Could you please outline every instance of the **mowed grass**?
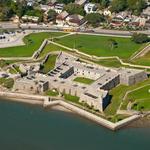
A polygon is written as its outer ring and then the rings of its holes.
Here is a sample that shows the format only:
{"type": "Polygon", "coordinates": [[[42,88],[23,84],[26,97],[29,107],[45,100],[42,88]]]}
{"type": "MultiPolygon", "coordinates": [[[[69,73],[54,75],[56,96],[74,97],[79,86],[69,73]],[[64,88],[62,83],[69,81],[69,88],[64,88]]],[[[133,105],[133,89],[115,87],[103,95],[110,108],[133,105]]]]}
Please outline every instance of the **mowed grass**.
{"type": "Polygon", "coordinates": [[[143,87],[128,94],[128,98],[131,99],[135,100],[148,99],[149,98],[150,100],[150,84],[148,85],[143,87]]]}
{"type": "Polygon", "coordinates": [[[44,40],[44,39],[54,37],[63,35],[65,33],[51,32],[43,32],[39,33],[32,33],[24,37],[23,42],[24,40],[25,45],[23,46],[12,47],[6,48],[0,48],[0,57],[28,57],[32,56],[35,51],[38,50],[38,49],[44,40]]]}
{"type": "Polygon", "coordinates": [[[142,57],[136,59],[132,62],[135,64],[141,65],[150,66],[150,52],[149,52],[142,57]]]}
{"type": "MultiPolygon", "coordinates": [[[[115,115],[117,110],[122,102],[121,109],[126,110],[128,104],[131,99],[127,97],[124,101],[123,99],[126,93],[127,92],[133,90],[142,86],[150,84],[150,78],[142,82],[138,83],[134,85],[128,86],[124,85],[120,85],[112,89],[109,93],[112,97],[111,102],[107,108],[105,109],[104,113],[108,116],[115,115]]],[[[141,92],[139,92],[137,96],[138,97],[143,97],[144,94],[141,92]]]]}
{"type": "Polygon", "coordinates": [[[78,77],[73,80],[73,81],[85,84],[89,84],[88,85],[93,83],[95,81],[93,80],[88,78],[82,77],[78,77]]]}
{"type": "Polygon", "coordinates": [[[141,110],[150,110],[150,83],[149,85],[142,87],[128,94],[128,99],[130,99],[135,102],[135,104],[133,108],[134,109],[139,110],[143,109],[141,110]]]}
{"type": "Polygon", "coordinates": [[[138,51],[139,51],[144,48],[145,44],[137,44],[132,41],[131,38],[112,37],[105,36],[87,35],[73,35],[66,37],[57,40],[55,41],[63,45],[80,50],[80,51],[90,55],[101,56],[105,56],[103,57],[110,56],[118,56],[123,59],[127,59],[132,56],[132,55],[138,51]],[[112,47],[112,43],[111,45],[110,39],[112,39],[116,41],[117,42],[117,46],[113,48],[112,47]]]}
{"type": "Polygon", "coordinates": [[[49,52],[58,51],[67,51],[65,49],[53,44],[47,44],[44,48],[39,57],[43,57],[47,55],[49,52]]]}
{"type": "Polygon", "coordinates": [[[46,74],[51,70],[54,69],[57,56],[58,55],[50,55],[49,57],[43,66],[42,70],[41,71],[46,74]]]}

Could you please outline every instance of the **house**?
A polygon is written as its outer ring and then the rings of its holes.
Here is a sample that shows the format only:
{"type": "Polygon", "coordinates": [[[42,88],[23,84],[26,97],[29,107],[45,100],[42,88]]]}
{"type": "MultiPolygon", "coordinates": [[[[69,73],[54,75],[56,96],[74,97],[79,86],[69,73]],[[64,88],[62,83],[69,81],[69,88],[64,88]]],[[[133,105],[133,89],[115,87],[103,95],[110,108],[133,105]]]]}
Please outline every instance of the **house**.
{"type": "Polygon", "coordinates": [[[75,4],[81,5],[85,5],[88,0],[75,0],[75,4]]]}
{"type": "Polygon", "coordinates": [[[41,10],[45,12],[50,10],[52,8],[48,5],[43,5],[41,4],[40,6],[41,10]]]}
{"type": "Polygon", "coordinates": [[[85,21],[83,16],[79,15],[75,15],[77,14],[73,15],[69,15],[66,19],[66,21],[69,26],[78,27],[84,23],[85,21]]]}
{"type": "Polygon", "coordinates": [[[58,25],[59,26],[64,26],[66,23],[66,19],[69,14],[65,11],[63,11],[63,12],[59,14],[56,18],[56,22],[58,25]]]}
{"type": "Polygon", "coordinates": [[[98,8],[97,8],[96,4],[92,3],[87,3],[84,5],[84,9],[87,14],[94,13],[96,13],[98,8]]]}
{"type": "Polygon", "coordinates": [[[39,22],[39,17],[33,16],[24,15],[23,17],[22,15],[22,21],[25,22],[31,22],[35,23],[39,22]]]}
{"type": "Polygon", "coordinates": [[[35,1],[33,0],[28,0],[27,2],[27,6],[32,7],[34,5],[35,1]]]}
{"type": "Polygon", "coordinates": [[[64,8],[64,4],[61,4],[59,3],[54,6],[54,11],[55,9],[56,13],[60,14],[63,10],[64,8]]]}
{"type": "Polygon", "coordinates": [[[104,10],[103,15],[105,16],[109,16],[110,18],[111,14],[111,11],[109,10],[104,10]]]}
{"type": "Polygon", "coordinates": [[[150,19],[150,7],[147,7],[147,8],[143,10],[142,14],[146,19],[150,19]]]}

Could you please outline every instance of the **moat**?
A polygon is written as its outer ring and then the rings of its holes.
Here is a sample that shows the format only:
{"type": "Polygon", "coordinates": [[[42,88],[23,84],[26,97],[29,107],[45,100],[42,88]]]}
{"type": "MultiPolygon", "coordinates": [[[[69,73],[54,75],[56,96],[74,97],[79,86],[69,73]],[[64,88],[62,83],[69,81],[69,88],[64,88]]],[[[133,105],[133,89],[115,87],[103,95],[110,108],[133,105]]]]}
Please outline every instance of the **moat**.
{"type": "Polygon", "coordinates": [[[149,128],[128,128],[120,130],[116,132],[111,131],[107,129],[97,125],[96,124],[72,114],[54,110],[45,110],[39,106],[35,106],[12,102],[0,100],[0,149],[11,150],[35,150],[33,149],[40,150],[100,150],[98,149],[107,150],[133,150],[133,148],[137,150],[148,150],[150,146],[149,140],[150,132],[149,128]]]}

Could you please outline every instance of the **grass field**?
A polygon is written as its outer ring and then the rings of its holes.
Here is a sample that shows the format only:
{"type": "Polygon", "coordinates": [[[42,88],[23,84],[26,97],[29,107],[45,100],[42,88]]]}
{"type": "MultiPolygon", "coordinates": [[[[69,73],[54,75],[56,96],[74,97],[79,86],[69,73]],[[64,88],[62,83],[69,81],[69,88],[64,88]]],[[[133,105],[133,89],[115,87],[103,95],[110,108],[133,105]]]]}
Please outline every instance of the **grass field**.
{"type": "Polygon", "coordinates": [[[118,56],[123,59],[127,59],[133,55],[136,52],[142,49],[145,45],[139,44],[134,43],[130,38],[111,37],[105,36],[86,35],[85,35],[73,35],[66,37],[57,40],[55,41],[63,45],[67,46],[71,48],[75,48],[85,53],[90,55],[101,56],[118,56]],[[111,39],[115,40],[117,42],[117,46],[112,49],[112,45],[110,41],[111,39]]]}
{"type": "Polygon", "coordinates": [[[133,62],[135,64],[143,65],[150,66],[150,52],[148,53],[144,56],[140,58],[135,59],[133,62]]]}
{"type": "Polygon", "coordinates": [[[43,50],[39,57],[41,57],[46,56],[49,52],[58,51],[66,51],[66,50],[60,47],[53,44],[47,44],[43,50]]]}
{"type": "MultiPolygon", "coordinates": [[[[120,85],[115,88],[112,89],[109,94],[112,96],[111,103],[105,110],[106,111],[104,111],[107,116],[111,115],[115,115],[116,112],[121,103],[122,101],[123,103],[121,107],[121,109],[126,110],[128,104],[130,100],[131,99],[127,97],[123,102],[123,99],[127,91],[133,90],[137,88],[145,85],[150,84],[150,78],[144,81],[131,86],[120,85]]],[[[139,94],[138,97],[142,96],[141,97],[144,95],[141,92],[137,93],[139,94]]]]}
{"type": "Polygon", "coordinates": [[[82,77],[78,77],[73,80],[73,81],[85,84],[91,84],[95,81],[93,80],[88,78],[82,77]]]}
{"type": "Polygon", "coordinates": [[[132,100],[132,101],[136,102],[133,108],[134,109],[138,110],[142,109],[146,110],[150,110],[150,83],[149,85],[142,87],[141,88],[130,93],[129,93],[127,98],[132,100]]]}
{"type": "Polygon", "coordinates": [[[37,50],[38,50],[38,49],[42,43],[44,39],[58,36],[62,35],[65,33],[51,32],[42,32],[40,33],[33,33],[26,36],[25,36],[23,40],[25,44],[24,46],[11,47],[7,48],[0,48],[0,57],[28,57],[32,56],[33,53],[37,50]]]}
{"type": "Polygon", "coordinates": [[[47,73],[51,70],[54,69],[55,64],[57,56],[58,55],[50,55],[48,59],[44,65],[43,66],[43,67],[41,71],[46,74],[47,73]]]}

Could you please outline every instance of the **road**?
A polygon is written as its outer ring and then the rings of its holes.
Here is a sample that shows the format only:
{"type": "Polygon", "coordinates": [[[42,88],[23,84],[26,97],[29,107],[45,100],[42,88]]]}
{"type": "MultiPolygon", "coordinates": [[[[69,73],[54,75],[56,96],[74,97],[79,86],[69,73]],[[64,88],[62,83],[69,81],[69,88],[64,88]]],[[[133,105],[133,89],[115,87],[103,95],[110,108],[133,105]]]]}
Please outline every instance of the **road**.
{"type": "MultiPolygon", "coordinates": [[[[33,30],[43,30],[58,31],[58,32],[63,31],[63,28],[59,28],[53,25],[49,26],[45,25],[28,24],[24,24],[20,25],[20,27],[15,24],[11,22],[0,22],[0,29],[16,29],[14,30],[18,29],[22,29],[26,30],[24,29],[33,30]]],[[[150,36],[150,30],[142,31],[125,31],[113,30],[109,30],[98,28],[94,28],[96,29],[87,29],[82,31],[81,29],[80,32],[83,33],[92,34],[103,35],[112,36],[127,37],[131,36],[133,32],[137,32],[147,34],[150,36]]]]}

